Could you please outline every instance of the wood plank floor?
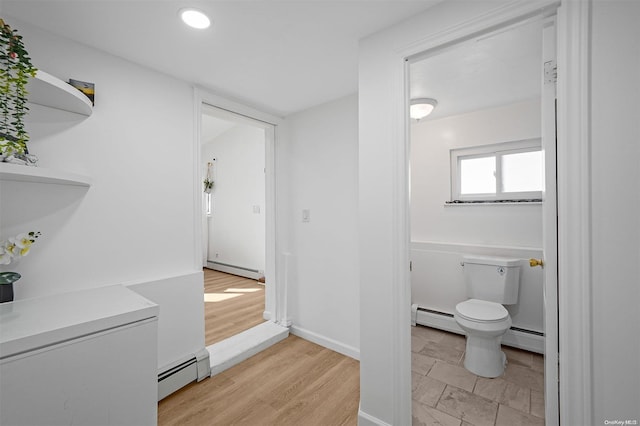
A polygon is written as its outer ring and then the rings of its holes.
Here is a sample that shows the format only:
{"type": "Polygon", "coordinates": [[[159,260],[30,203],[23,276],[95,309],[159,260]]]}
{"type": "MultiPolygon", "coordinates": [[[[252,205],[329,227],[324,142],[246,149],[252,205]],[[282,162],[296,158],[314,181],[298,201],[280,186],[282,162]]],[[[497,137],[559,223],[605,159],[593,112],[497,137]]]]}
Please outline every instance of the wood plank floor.
{"type": "Polygon", "coordinates": [[[359,362],[290,334],[288,338],[226,371],[199,383],[193,383],[161,401],[158,408],[158,422],[159,426],[180,425],[218,425],[281,426],[296,425],[313,426],[356,425],[359,400],[359,362]]]}
{"type": "Polygon", "coordinates": [[[205,310],[205,345],[208,346],[253,327],[263,322],[265,286],[258,281],[204,268],[205,310]]]}

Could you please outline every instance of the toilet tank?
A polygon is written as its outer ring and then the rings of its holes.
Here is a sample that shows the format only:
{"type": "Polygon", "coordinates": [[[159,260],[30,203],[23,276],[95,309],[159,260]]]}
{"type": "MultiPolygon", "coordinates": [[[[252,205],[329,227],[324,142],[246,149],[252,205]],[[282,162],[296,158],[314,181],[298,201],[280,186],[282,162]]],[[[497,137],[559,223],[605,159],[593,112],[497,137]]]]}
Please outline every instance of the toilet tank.
{"type": "Polygon", "coordinates": [[[520,260],[511,258],[482,256],[464,256],[463,260],[464,272],[467,295],[470,298],[494,302],[502,304],[517,304],[520,276],[520,260]]]}

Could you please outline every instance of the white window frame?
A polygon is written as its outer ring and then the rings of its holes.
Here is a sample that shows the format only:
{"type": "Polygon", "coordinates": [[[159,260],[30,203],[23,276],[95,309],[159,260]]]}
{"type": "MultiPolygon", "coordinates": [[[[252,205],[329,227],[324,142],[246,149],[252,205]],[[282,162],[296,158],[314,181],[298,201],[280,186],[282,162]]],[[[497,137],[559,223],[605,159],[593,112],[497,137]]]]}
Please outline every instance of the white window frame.
{"type": "Polygon", "coordinates": [[[212,195],[209,191],[209,193],[205,193],[205,204],[204,202],[205,208],[205,213],[208,217],[212,215],[212,195]]]}
{"type": "Polygon", "coordinates": [[[454,149],[450,149],[451,171],[451,202],[480,201],[486,201],[490,202],[510,200],[538,200],[542,198],[542,191],[514,192],[504,192],[502,189],[502,156],[516,153],[542,151],[540,138],[522,140],[505,142],[496,144],[454,149]],[[479,158],[485,158],[488,157],[496,157],[496,170],[495,174],[496,188],[495,193],[477,194],[465,195],[461,194],[460,162],[464,159],[479,158]]]}

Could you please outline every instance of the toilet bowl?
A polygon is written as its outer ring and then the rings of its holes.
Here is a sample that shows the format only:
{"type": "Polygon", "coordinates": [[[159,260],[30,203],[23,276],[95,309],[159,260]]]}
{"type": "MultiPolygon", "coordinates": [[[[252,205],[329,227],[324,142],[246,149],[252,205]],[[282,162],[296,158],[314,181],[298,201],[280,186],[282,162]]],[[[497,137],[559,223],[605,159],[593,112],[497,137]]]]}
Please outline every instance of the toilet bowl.
{"type": "Polygon", "coordinates": [[[466,352],[464,362],[465,368],[476,375],[489,378],[499,377],[503,374],[506,363],[506,356],[501,350],[502,337],[510,327],[512,322],[508,312],[501,304],[484,300],[470,299],[456,305],[454,316],[455,321],[464,331],[466,335],[466,352]]]}

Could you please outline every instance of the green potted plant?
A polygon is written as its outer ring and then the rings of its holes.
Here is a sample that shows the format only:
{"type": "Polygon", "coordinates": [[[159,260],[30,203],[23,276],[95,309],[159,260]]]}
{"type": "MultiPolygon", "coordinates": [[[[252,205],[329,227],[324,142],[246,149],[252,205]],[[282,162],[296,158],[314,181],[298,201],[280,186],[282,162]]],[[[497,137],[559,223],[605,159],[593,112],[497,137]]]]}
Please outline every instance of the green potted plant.
{"type": "Polygon", "coordinates": [[[212,168],[213,164],[214,163],[211,162],[207,163],[207,173],[205,179],[203,180],[204,190],[205,193],[210,194],[213,188],[214,184],[214,182],[211,175],[212,175],[212,168]]]}
{"type": "Polygon", "coordinates": [[[211,193],[214,183],[209,177],[206,177],[203,182],[204,188],[204,192],[207,193],[211,193]]]}
{"type": "MultiPolygon", "coordinates": [[[[41,234],[40,232],[33,231],[21,234],[11,238],[0,243],[0,265],[8,265],[19,258],[26,256],[29,252],[33,243],[37,240],[41,234]]],[[[0,303],[13,301],[13,283],[20,279],[21,275],[15,272],[3,272],[0,272],[0,303]]]]}
{"type": "Polygon", "coordinates": [[[37,70],[32,64],[20,35],[0,18],[0,155],[3,161],[11,161],[15,159],[18,164],[29,164],[34,163],[33,158],[28,156],[27,142],[29,138],[24,125],[24,118],[28,111],[26,86],[30,78],[34,77],[37,70]]]}

